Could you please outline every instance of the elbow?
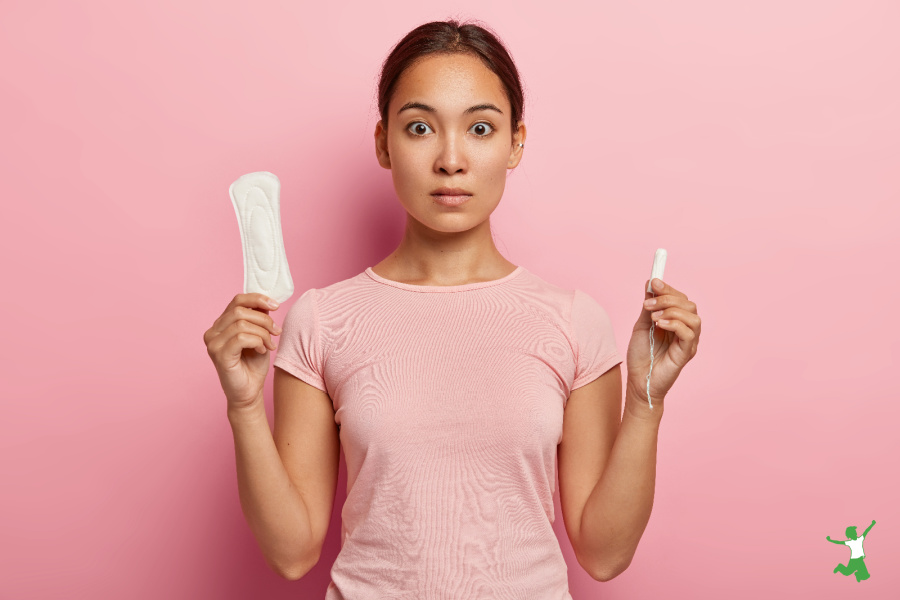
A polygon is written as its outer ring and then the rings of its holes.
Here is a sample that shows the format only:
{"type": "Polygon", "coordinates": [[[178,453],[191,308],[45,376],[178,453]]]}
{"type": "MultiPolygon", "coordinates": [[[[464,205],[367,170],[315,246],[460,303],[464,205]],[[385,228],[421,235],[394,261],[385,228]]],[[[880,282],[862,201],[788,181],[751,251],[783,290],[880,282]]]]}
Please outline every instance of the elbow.
{"type": "Polygon", "coordinates": [[[596,581],[605,582],[614,578],[624,570],[629,565],[625,564],[622,568],[617,568],[617,564],[607,558],[601,560],[599,557],[587,557],[576,550],[575,554],[578,562],[587,573],[596,581]]]}
{"type": "Polygon", "coordinates": [[[278,574],[283,578],[290,581],[295,581],[300,579],[303,577],[318,563],[319,555],[308,557],[306,560],[296,564],[288,566],[283,566],[275,569],[278,574]]]}
{"type": "Polygon", "coordinates": [[[577,560],[582,567],[594,580],[602,582],[610,581],[626,570],[631,563],[634,556],[634,552],[628,552],[615,554],[609,553],[602,555],[594,555],[586,554],[573,547],[577,560]]]}
{"type": "Polygon", "coordinates": [[[278,574],[284,579],[290,581],[295,581],[300,579],[309,571],[304,571],[301,569],[279,569],[278,574]]]}
{"type": "Polygon", "coordinates": [[[600,582],[607,582],[613,579],[625,571],[631,563],[630,557],[626,562],[621,562],[616,565],[599,567],[590,572],[593,579],[600,582]]]}
{"type": "Polygon", "coordinates": [[[283,578],[289,581],[295,581],[300,579],[308,573],[315,564],[306,566],[307,565],[291,568],[278,569],[278,574],[283,578]]]}

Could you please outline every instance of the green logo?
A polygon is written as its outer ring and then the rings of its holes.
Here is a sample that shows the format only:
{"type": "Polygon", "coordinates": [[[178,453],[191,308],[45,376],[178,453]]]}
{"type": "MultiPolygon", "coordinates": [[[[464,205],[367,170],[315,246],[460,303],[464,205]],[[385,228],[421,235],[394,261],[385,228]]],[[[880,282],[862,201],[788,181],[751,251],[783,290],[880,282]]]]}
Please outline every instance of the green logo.
{"type": "Polygon", "coordinates": [[[861,536],[857,536],[856,526],[847,527],[845,533],[848,539],[844,541],[834,540],[826,535],[826,540],[836,544],[840,544],[849,546],[851,550],[851,556],[846,566],[840,563],[834,568],[834,573],[840,573],[846,576],[851,574],[855,574],[857,582],[868,579],[870,575],[864,562],[865,554],[863,548],[863,543],[864,539],[875,523],[874,519],[861,536]]]}

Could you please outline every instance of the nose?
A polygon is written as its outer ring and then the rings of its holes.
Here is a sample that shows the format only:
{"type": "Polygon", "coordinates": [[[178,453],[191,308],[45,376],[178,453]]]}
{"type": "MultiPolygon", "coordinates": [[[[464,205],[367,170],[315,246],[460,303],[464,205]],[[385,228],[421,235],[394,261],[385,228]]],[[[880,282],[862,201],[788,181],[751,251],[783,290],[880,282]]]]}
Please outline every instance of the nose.
{"type": "Polygon", "coordinates": [[[451,175],[460,172],[464,172],[466,168],[466,160],[463,140],[453,135],[449,135],[442,138],[439,148],[438,154],[435,161],[435,169],[451,175]]]}

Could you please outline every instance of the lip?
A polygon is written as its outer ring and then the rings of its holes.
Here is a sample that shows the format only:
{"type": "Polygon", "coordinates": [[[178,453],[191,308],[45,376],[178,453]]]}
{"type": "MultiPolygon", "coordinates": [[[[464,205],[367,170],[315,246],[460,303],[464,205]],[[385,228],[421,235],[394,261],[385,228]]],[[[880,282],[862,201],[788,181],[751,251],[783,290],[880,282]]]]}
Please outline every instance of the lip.
{"type": "Polygon", "coordinates": [[[471,195],[465,194],[452,195],[432,194],[432,198],[440,205],[454,207],[462,204],[472,197],[471,195]]]}
{"type": "Polygon", "coordinates": [[[461,188],[454,188],[442,187],[431,192],[432,195],[452,196],[467,195],[471,197],[472,193],[468,191],[461,188]]]}

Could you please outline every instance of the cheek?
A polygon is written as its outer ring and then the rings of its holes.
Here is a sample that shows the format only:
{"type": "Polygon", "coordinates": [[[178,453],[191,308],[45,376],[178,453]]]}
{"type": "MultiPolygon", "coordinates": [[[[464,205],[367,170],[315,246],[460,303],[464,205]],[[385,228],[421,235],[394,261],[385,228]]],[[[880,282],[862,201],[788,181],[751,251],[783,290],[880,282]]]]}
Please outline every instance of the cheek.
{"type": "Polygon", "coordinates": [[[504,137],[503,140],[498,139],[490,148],[486,148],[483,157],[486,166],[493,170],[502,170],[507,167],[510,157],[510,149],[508,143],[508,137],[504,137]]]}
{"type": "Polygon", "coordinates": [[[399,153],[396,155],[392,156],[392,175],[396,185],[402,188],[411,188],[417,186],[419,181],[424,177],[427,177],[429,173],[429,167],[427,162],[420,153],[399,153]]]}
{"type": "Polygon", "coordinates": [[[509,160],[509,155],[507,150],[502,150],[484,156],[482,161],[478,166],[481,173],[484,178],[486,183],[503,186],[505,183],[509,160]]]}
{"type": "Polygon", "coordinates": [[[423,168],[430,167],[431,163],[431,159],[428,152],[424,151],[412,144],[403,144],[401,143],[396,145],[395,151],[392,155],[392,166],[396,164],[397,170],[407,176],[422,172],[423,168]]]}

